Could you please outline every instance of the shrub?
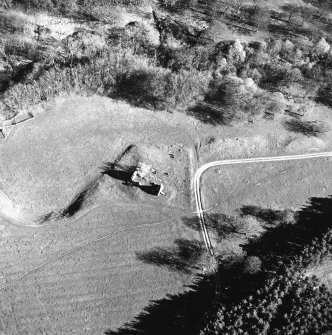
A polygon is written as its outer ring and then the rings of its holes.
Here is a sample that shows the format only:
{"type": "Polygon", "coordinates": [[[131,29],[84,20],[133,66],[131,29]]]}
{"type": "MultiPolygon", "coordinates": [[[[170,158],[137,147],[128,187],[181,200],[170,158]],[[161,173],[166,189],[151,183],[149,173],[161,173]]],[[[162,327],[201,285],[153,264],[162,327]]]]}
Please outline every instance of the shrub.
{"type": "Polygon", "coordinates": [[[292,83],[298,83],[302,81],[303,80],[303,76],[301,70],[297,68],[291,68],[285,73],[284,82],[285,84],[292,83]]]}
{"type": "Polygon", "coordinates": [[[283,47],[283,43],[282,40],[278,39],[273,39],[269,44],[267,49],[269,53],[272,57],[274,57],[278,56],[281,51],[283,47]]]}
{"type": "Polygon", "coordinates": [[[28,1],[24,0],[13,0],[13,5],[19,7],[23,9],[29,10],[32,9],[40,11],[52,11],[55,9],[54,2],[53,4],[52,0],[32,0],[28,1]]]}
{"type": "MultiPolygon", "coordinates": [[[[12,0],[12,5],[16,7],[24,10],[39,11],[46,11],[52,13],[72,14],[76,12],[90,13],[91,14],[98,12],[101,13],[103,8],[105,10],[105,14],[109,13],[109,10],[117,6],[122,6],[126,7],[135,6],[142,6],[149,5],[153,2],[150,0],[28,0],[12,0]]],[[[100,19],[104,17],[101,15],[100,19]]]]}
{"type": "Polygon", "coordinates": [[[28,22],[26,16],[23,14],[11,10],[9,11],[0,13],[0,28],[4,29],[5,31],[13,33],[18,32],[23,32],[28,22]]]}
{"type": "Polygon", "coordinates": [[[255,69],[249,69],[246,74],[248,78],[252,78],[256,84],[259,84],[262,77],[262,76],[258,69],[254,68],[255,69]]]}
{"type": "Polygon", "coordinates": [[[319,88],[317,94],[316,101],[325,105],[329,107],[332,107],[332,83],[329,83],[319,88]]]}
{"type": "Polygon", "coordinates": [[[36,60],[38,53],[38,43],[34,40],[20,36],[13,36],[12,38],[8,39],[5,40],[3,44],[4,52],[5,54],[10,55],[17,55],[25,57],[28,59],[36,60]]]}
{"type": "Polygon", "coordinates": [[[261,85],[265,88],[267,88],[273,90],[281,86],[284,86],[288,84],[293,80],[291,75],[292,73],[291,65],[286,65],[275,62],[274,62],[270,64],[266,64],[266,65],[263,69],[263,76],[261,81],[261,85]]]}
{"type": "Polygon", "coordinates": [[[281,92],[276,92],[272,94],[270,102],[267,106],[267,112],[271,113],[273,116],[277,116],[283,114],[285,110],[286,106],[286,100],[284,96],[281,92]]]}
{"type": "Polygon", "coordinates": [[[184,109],[198,101],[203,100],[209,88],[211,78],[210,74],[194,70],[184,70],[174,73],[167,69],[157,67],[146,57],[132,54],[131,50],[121,48],[107,51],[89,61],[70,67],[55,66],[39,76],[38,80],[34,80],[30,83],[18,84],[12,87],[5,92],[2,104],[0,108],[3,115],[15,115],[20,110],[62,94],[72,92],[77,92],[85,94],[99,94],[116,98],[120,97],[138,105],[156,109],[184,109]]]}
{"type": "Polygon", "coordinates": [[[204,100],[205,97],[209,90],[210,83],[212,79],[210,72],[203,72],[199,71],[192,69],[194,70],[182,70],[177,73],[172,73],[169,78],[167,89],[167,94],[169,97],[169,101],[174,103],[173,108],[179,108],[183,110],[190,106],[194,105],[197,102],[204,100]]]}
{"type": "Polygon", "coordinates": [[[265,6],[255,6],[251,12],[252,12],[250,16],[250,23],[258,29],[262,30],[263,29],[267,29],[269,25],[271,20],[269,12],[269,8],[265,6]]]}
{"type": "Polygon", "coordinates": [[[244,108],[253,97],[257,90],[257,87],[253,80],[250,78],[243,80],[235,76],[228,76],[222,80],[222,84],[219,88],[219,95],[218,99],[226,105],[240,108],[244,108]]]}
{"type": "Polygon", "coordinates": [[[244,62],[246,58],[246,51],[245,51],[243,46],[239,40],[236,40],[233,45],[229,48],[228,55],[228,60],[231,64],[238,65],[244,62]]]}
{"type": "Polygon", "coordinates": [[[136,69],[118,79],[117,91],[119,95],[139,105],[145,105],[147,108],[152,106],[156,109],[162,108],[167,100],[166,91],[166,81],[164,80],[167,75],[168,70],[157,70],[152,67],[148,68],[136,69]]]}
{"type": "Polygon", "coordinates": [[[251,113],[257,117],[263,115],[268,118],[272,119],[284,113],[286,106],[286,100],[282,93],[278,92],[272,93],[263,92],[258,95],[251,105],[251,113]]]}
{"type": "Polygon", "coordinates": [[[324,37],[322,37],[316,44],[313,51],[315,55],[317,55],[319,57],[323,56],[329,52],[331,48],[331,47],[326,41],[324,37]]]}

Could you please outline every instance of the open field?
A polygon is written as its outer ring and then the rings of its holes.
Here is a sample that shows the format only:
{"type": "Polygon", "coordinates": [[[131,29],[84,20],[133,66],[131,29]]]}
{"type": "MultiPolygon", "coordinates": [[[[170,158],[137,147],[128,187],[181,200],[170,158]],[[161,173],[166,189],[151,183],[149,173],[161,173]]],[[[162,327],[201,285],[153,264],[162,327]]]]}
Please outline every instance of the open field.
{"type": "Polygon", "coordinates": [[[0,335],[65,335],[69,334],[86,335],[265,335],[332,334],[332,225],[332,182],[330,174],[332,161],[332,2],[327,0],[66,0],[3,0],[0,6],[0,335]]]}
{"type": "Polygon", "coordinates": [[[153,247],[174,248],[173,240],[190,239],[199,239],[198,233],[187,228],[178,219],[166,221],[190,212],[190,168],[187,137],[171,126],[156,127],[159,118],[133,109],[131,116],[128,106],[115,103],[105,107],[106,100],[76,98],[59,102],[53,110],[36,115],[34,120],[16,128],[1,146],[1,183],[3,192],[13,201],[15,209],[26,218],[40,218],[43,214],[65,208],[82,188],[101,173],[100,169],[105,162],[112,162],[129,144],[137,144],[140,158],[149,163],[166,179],[165,197],[159,198],[146,194],[138,189],[123,185],[121,181],[104,175],[99,181],[98,187],[79,212],[70,219],[44,221],[42,226],[34,228],[22,227],[22,222],[17,222],[11,218],[2,218],[1,225],[2,237],[1,241],[2,259],[0,286],[5,287],[26,273],[51,260],[48,264],[18,281],[12,286],[1,290],[1,330],[6,333],[65,334],[94,334],[119,327],[125,322],[129,322],[152,300],[183,291],[185,284],[191,284],[193,274],[170,271],[152,264],[146,264],[137,258],[136,253],[147,252],[153,247]],[[143,226],[165,220],[155,226],[143,226]],[[101,241],[92,241],[105,236],[101,241]],[[181,164],[180,170],[175,164],[181,164]]]}
{"type": "MultiPolygon", "coordinates": [[[[198,122],[193,118],[178,114],[157,113],[136,108],[109,99],[96,97],[87,98],[72,96],[36,109],[33,120],[18,125],[0,145],[1,165],[1,189],[13,204],[17,219],[8,212],[1,222],[1,248],[3,257],[1,271],[1,329],[4,333],[73,334],[97,334],[116,329],[129,322],[154,301],[158,301],[168,295],[175,295],[189,289],[185,286],[193,283],[195,275],[200,273],[201,267],[183,268],[181,250],[201,244],[200,232],[188,223],[194,214],[192,187],[193,173],[202,162],[234,156],[247,157],[253,153],[257,156],[267,152],[277,154],[290,152],[289,144],[297,140],[294,153],[305,152],[309,143],[281,128],[271,125],[255,136],[262,125],[227,127],[216,127],[198,122]],[[165,184],[165,195],[161,197],[152,196],[137,188],[124,185],[122,181],[101,173],[104,164],[115,161],[130,144],[136,146],[128,160],[138,160],[152,165],[158,178],[165,184]],[[82,191],[89,189],[88,195],[78,209],[68,216],[58,219],[48,213],[64,213],[82,191]],[[24,227],[26,222],[34,223],[35,227],[24,227]],[[235,133],[242,133],[242,138],[235,137],[235,133]],[[284,139],[276,142],[278,134],[284,139]]],[[[249,205],[264,209],[297,210],[312,196],[328,196],[332,187],[328,176],[331,160],[323,158],[311,161],[268,163],[246,166],[214,168],[203,176],[202,189],[205,208],[216,206],[210,211],[215,215],[239,216],[239,210],[249,205]]],[[[222,246],[211,232],[217,251],[226,255],[242,254],[240,243],[246,241],[243,235],[224,239],[222,246]]],[[[263,233],[264,228],[257,218],[251,218],[247,229],[248,237],[263,233]]],[[[308,148],[313,152],[330,148],[330,136],[309,142],[318,146],[308,148]]]]}
{"type": "Polygon", "coordinates": [[[230,238],[221,243],[212,228],[211,236],[217,244],[216,248],[225,257],[232,257],[238,253],[242,255],[243,251],[240,245],[247,242],[248,237],[260,236],[267,227],[271,227],[283,220],[293,220],[293,214],[306,206],[308,199],[315,197],[322,198],[328,197],[331,193],[332,185],[329,176],[332,161],[330,157],[323,157],[315,159],[308,159],[296,161],[288,161],[222,166],[212,168],[202,176],[202,190],[204,207],[208,208],[217,201],[220,205],[214,209],[214,215],[221,217],[226,216],[224,223],[231,219],[230,223],[238,222],[238,230],[240,234],[231,234],[230,238]]]}
{"type": "Polygon", "coordinates": [[[141,224],[154,223],[156,218],[169,219],[169,212],[157,210],[148,207],[147,215],[137,218],[138,209],[127,206],[112,206],[111,210],[103,207],[103,214],[92,213],[74,223],[61,225],[57,227],[48,227],[37,229],[25,229],[9,226],[2,221],[2,249],[1,286],[5,286],[29,271],[50,260],[52,262],[13,285],[1,291],[1,330],[9,334],[22,332],[44,334],[91,334],[102,333],[108,329],[114,329],[131,320],[152,300],[164,297],[165,293],[174,294],[184,290],[183,285],[191,283],[191,275],[176,273],[151,265],[145,264],[138,260],[135,253],[148,251],[152,247],[171,247],[174,239],[195,237],[189,232],[185,233],[178,220],[153,227],[145,227],[124,231],[122,230],[141,224]],[[63,257],[62,253],[105,235],[110,235],[104,240],[90,244],[63,257]]]}

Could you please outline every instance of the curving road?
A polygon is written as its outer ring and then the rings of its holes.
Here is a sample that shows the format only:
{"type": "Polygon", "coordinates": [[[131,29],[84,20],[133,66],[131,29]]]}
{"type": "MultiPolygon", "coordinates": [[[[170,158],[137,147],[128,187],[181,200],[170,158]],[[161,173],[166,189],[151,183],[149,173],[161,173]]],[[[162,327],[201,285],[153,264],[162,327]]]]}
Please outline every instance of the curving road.
{"type": "MultiPolygon", "coordinates": [[[[214,161],[206,164],[200,167],[196,172],[194,178],[194,192],[196,204],[196,208],[197,214],[199,218],[201,230],[204,242],[207,250],[212,257],[216,258],[216,256],[208,232],[204,216],[203,203],[202,205],[201,182],[201,178],[204,172],[211,168],[218,166],[225,165],[249,164],[256,163],[267,162],[284,161],[299,160],[319,158],[332,157],[332,152],[322,152],[320,153],[304,154],[300,155],[282,156],[265,157],[255,158],[237,159],[214,161]]],[[[217,269],[215,274],[216,278],[216,294],[215,303],[219,301],[221,282],[219,274],[217,269]]]]}

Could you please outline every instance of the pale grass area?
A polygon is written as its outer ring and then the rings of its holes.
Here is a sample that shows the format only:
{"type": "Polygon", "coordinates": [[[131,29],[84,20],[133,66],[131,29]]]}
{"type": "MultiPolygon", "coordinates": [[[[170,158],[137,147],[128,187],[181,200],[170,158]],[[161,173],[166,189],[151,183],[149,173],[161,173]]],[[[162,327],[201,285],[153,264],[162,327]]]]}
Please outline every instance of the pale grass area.
{"type": "Polygon", "coordinates": [[[0,19],[4,22],[6,21],[12,28],[17,30],[22,33],[22,38],[30,38],[34,38],[36,35],[35,31],[38,25],[50,29],[50,36],[56,39],[62,39],[74,33],[78,29],[76,28],[82,27],[82,24],[76,22],[72,19],[52,16],[45,13],[40,13],[33,15],[26,14],[20,11],[13,10],[9,10],[2,13],[0,19]]]}
{"type": "Polygon", "coordinates": [[[73,19],[53,17],[43,13],[44,14],[39,14],[35,16],[30,17],[32,24],[44,26],[50,30],[50,35],[57,39],[62,39],[74,33],[77,29],[83,25],[77,23],[73,19]]]}
{"type": "Polygon", "coordinates": [[[303,8],[313,8],[313,6],[309,3],[307,3],[302,0],[280,0],[276,1],[272,0],[259,0],[253,1],[255,0],[250,0],[248,1],[242,1],[243,5],[256,5],[265,6],[269,8],[271,10],[276,10],[286,5],[292,5],[297,6],[303,8]]]}
{"type": "Polygon", "coordinates": [[[101,29],[104,30],[113,27],[124,27],[130,22],[139,22],[144,28],[151,43],[155,45],[159,43],[159,33],[155,28],[152,21],[150,22],[135,13],[129,11],[125,8],[112,6],[109,10],[102,8],[96,8],[90,13],[98,18],[100,17],[103,22],[103,26],[97,28],[96,23],[82,22],[78,22],[74,19],[61,17],[52,16],[46,13],[38,13],[34,15],[30,15],[19,11],[11,10],[0,14],[1,26],[5,24],[12,27],[12,29],[16,30],[15,34],[17,38],[32,41],[37,38],[36,28],[39,26],[49,29],[48,36],[57,40],[61,40],[71,35],[78,30],[85,28],[91,28],[97,31],[101,29]]]}
{"type": "Polygon", "coordinates": [[[316,276],[331,290],[332,290],[332,260],[330,259],[329,259],[325,261],[320,265],[311,268],[306,271],[305,276],[309,277],[316,276]]]}

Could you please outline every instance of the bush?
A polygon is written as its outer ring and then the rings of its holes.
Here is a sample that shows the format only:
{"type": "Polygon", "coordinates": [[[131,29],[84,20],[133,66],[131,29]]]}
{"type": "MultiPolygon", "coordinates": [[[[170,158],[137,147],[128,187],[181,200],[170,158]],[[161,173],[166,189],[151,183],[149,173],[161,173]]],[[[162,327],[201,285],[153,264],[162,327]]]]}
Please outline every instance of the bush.
{"type": "Polygon", "coordinates": [[[105,9],[105,15],[112,8],[119,6],[129,7],[132,6],[141,6],[150,5],[152,2],[152,0],[28,0],[12,0],[12,5],[17,8],[25,10],[38,11],[46,11],[51,13],[72,14],[76,12],[91,13],[89,12],[95,10],[100,13],[105,9]]]}
{"type": "Polygon", "coordinates": [[[3,30],[11,33],[20,32],[24,32],[25,28],[28,23],[27,17],[23,14],[11,10],[9,11],[0,13],[0,28],[5,29],[3,30]]]}
{"type": "Polygon", "coordinates": [[[317,95],[315,101],[321,103],[329,107],[332,107],[332,83],[330,83],[323,86],[318,89],[317,95]]]}
{"type": "Polygon", "coordinates": [[[263,115],[270,119],[274,119],[273,118],[283,114],[286,107],[286,100],[282,93],[278,92],[274,93],[269,93],[263,92],[257,96],[255,100],[250,107],[253,115],[259,116],[263,115]]]}
{"type": "Polygon", "coordinates": [[[208,91],[211,79],[210,74],[194,70],[189,71],[184,70],[174,73],[167,69],[157,67],[148,59],[144,56],[134,55],[130,49],[103,50],[99,56],[72,66],[65,67],[57,65],[40,75],[38,79],[28,83],[15,84],[4,93],[3,101],[0,107],[2,114],[12,116],[16,114],[22,109],[27,108],[41,101],[45,101],[62,94],[72,92],[78,92],[84,94],[99,94],[112,97],[119,97],[141,106],[157,109],[185,109],[199,101],[203,100],[208,91]]]}
{"type": "Polygon", "coordinates": [[[152,107],[156,109],[162,108],[165,104],[167,100],[166,89],[167,82],[164,80],[168,74],[168,70],[157,70],[150,66],[149,68],[137,69],[128,74],[126,74],[118,79],[117,91],[119,95],[138,105],[145,105],[145,107],[152,107]]]}
{"type": "Polygon", "coordinates": [[[183,70],[177,73],[172,73],[169,88],[168,86],[169,91],[168,95],[174,99],[174,108],[186,109],[188,107],[193,105],[198,102],[203,100],[207,94],[209,90],[210,83],[212,79],[210,72],[202,72],[195,70],[183,70]]]}
{"type": "Polygon", "coordinates": [[[22,0],[13,0],[13,4],[14,6],[25,10],[42,11],[46,11],[52,13],[65,13],[63,14],[71,13],[76,10],[77,10],[78,6],[78,0],[28,0],[30,1],[22,0]]]}
{"type": "Polygon", "coordinates": [[[228,76],[223,78],[218,90],[216,98],[220,101],[227,106],[231,106],[239,108],[245,108],[248,104],[253,98],[254,94],[256,93],[258,89],[256,85],[252,79],[248,78],[244,80],[235,76],[228,76]]]}
{"type": "Polygon", "coordinates": [[[313,52],[316,56],[321,57],[328,53],[330,51],[331,47],[326,41],[323,36],[316,44],[314,47],[314,48],[313,52]]]}
{"type": "Polygon", "coordinates": [[[233,44],[229,49],[228,54],[228,58],[227,58],[230,63],[237,66],[244,62],[246,58],[246,51],[245,51],[243,46],[239,40],[236,40],[233,44]]]}

